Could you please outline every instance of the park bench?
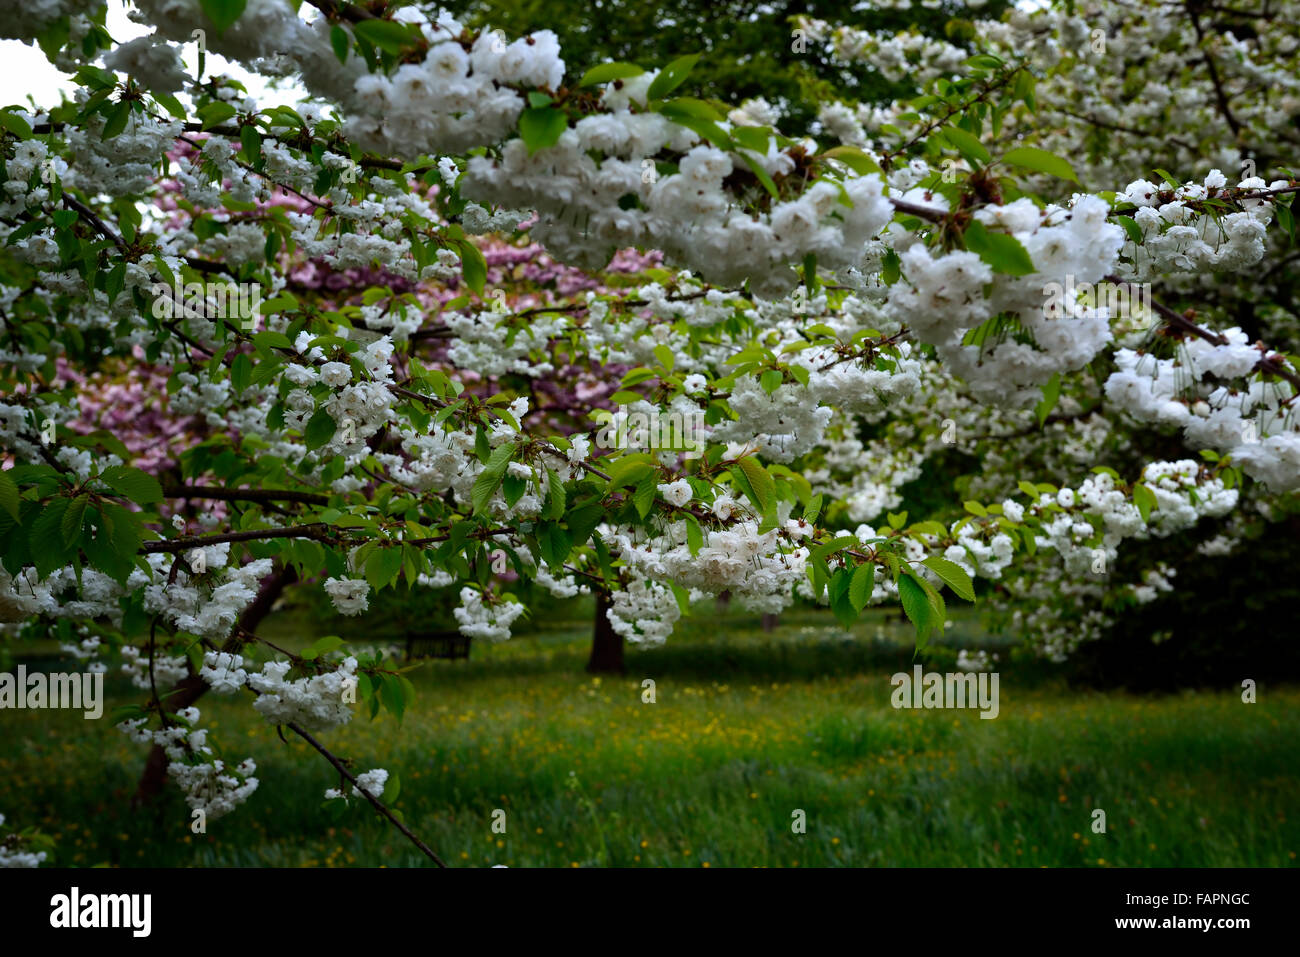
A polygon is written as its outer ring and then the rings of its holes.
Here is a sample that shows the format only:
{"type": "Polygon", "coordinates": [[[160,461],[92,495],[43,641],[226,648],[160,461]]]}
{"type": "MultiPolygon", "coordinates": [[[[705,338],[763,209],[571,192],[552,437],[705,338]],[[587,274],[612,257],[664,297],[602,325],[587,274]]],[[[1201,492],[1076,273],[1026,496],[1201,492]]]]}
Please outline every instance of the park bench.
{"type": "Polygon", "coordinates": [[[469,659],[471,638],[455,630],[431,632],[419,635],[408,635],[406,643],[406,655],[408,659],[427,658],[456,659],[469,659]]]}

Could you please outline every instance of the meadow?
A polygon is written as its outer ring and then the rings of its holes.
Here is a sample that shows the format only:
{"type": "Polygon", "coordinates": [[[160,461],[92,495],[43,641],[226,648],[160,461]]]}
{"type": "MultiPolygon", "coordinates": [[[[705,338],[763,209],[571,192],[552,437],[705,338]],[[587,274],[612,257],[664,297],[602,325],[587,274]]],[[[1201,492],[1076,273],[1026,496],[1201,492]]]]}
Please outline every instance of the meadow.
{"type": "MultiPolygon", "coordinates": [[[[430,661],[410,674],[420,696],[404,717],[401,735],[392,714],[359,717],[321,740],[359,771],[382,766],[401,779],[393,807],[452,866],[1118,866],[1294,866],[1300,843],[1300,689],[1261,686],[1258,704],[1244,704],[1232,686],[1156,697],[1070,688],[1049,665],[1021,660],[1000,648],[1000,716],[982,721],[977,711],[893,710],[889,675],[912,665],[906,631],[870,616],[847,632],[826,614],[791,614],[770,634],[744,614],[718,612],[686,619],[668,646],[628,650],[626,677],[593,677],[582,672],[590,637],[590,620],[548,622],[502,646],[475,645],[471,661],[430,661]],[[1097,808],[1106,813],[1106,833],[1091,830],[1097,808]],[[496,809],[505,811],[505,834],[491,830],[496,809]],[[806,833],[791,829],[796,809],[806,816],[806,833]],[[646,678],[654,680],[655,702],[642,701],[646,678]]],[[[67,866],[412,866],[430,862],[357,801],[340,814],[322,800],[339,775],[291,733],[286,744],[243,700],[207,695],[198,704],[228,760],[256,759],[261,787],[245,807],[192,835],[188,810],[174,786],[151,808],[129,806],[147,751],[101,721],[65,712],[7,711],[0,740],[0,812],[52,835],[58,843],[48,863],[67,866]]],[[[269,620],[266,633],[288,643],[301,639],[303,617],[290,611],[269,620]]],[[[139,700],[130,685],[112,676],[107,707],[139,700]]],[[[948,643],[969,648],[975,624],[959,621],[948,643]]],[[[950,670],[952,649],[937,648],[926,660],[930,670],[950,670]]],[[[57,659],[28,661],[57,671],[57,659]]]]}

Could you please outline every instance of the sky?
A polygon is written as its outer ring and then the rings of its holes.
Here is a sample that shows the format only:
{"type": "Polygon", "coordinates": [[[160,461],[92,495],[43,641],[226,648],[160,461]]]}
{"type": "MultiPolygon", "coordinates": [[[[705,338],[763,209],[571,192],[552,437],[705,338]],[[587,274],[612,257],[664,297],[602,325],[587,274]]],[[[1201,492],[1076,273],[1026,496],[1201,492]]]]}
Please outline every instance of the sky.
{"type": "MultiPolygon", "coordinates": [[[[0,45],[0,103],[26,105],[29,94],[38,106],[48,108],[59,103],[61,93],[70,93],[74,86],[69,76],[62,73],[51,64],[37,45],[26,45],[16,40],[1,40],[0,45]]],[[[269,88],[265,79],[249,72],[218,55],[208,53],[205,64],[205,76],[223,72],[242,82],[262,108],[283,104],[292,105],[302,97],[302,89],[287,86],[278,90],[269,88]]],[[[128,19],[123,0],[109,0],[106,27],[116,42],[121,43],[151,33],[148,29],[128,19]]],[[[188,72],[195,76],[197,69],[197,46],[192,43],[184,46],[182,53],[188,72]]]]}

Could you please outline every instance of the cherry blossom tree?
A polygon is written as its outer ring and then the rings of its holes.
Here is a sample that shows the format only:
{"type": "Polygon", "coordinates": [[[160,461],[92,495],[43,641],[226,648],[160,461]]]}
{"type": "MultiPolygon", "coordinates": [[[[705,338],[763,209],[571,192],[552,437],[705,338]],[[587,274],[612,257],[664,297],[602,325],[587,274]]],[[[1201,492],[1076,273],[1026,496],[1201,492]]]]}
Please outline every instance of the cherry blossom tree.
{"type": "Polygon", "coordinates": [[[326,636],[293,653],[258,635],[258,623],[287,584],[315,581],[340,615],[359,615],[386,588],[454,588],[458,629],[480,640],[503,641],[526,609],[500,570],[564,597],[592,589],[611,633],[636,644],[665,642],[682,614],[722,593],[764,614],[815,601],[849,624],[870,605],[901,604],[921,647],[943,631],[949,600],[994,604],[1030,646],[1058,658],[1102,629],[1115,608],[1174,588],[1167,564],[1125,579],[1120,555],[1131,545],[1210,526],[1201,553],[1225,555],[1250,524],[1292,514],[1300,473],[1291,256],[1295,178],[1279,167],[1295,134],[1295,37],[1259,27],[1289,17],[1288,5],[1233,9],[1254,31],[1221,29],[1217,7],[1147,3],[1069,5],[972,23],[977,55],[941,41],[805,20],[798,29],[828,54],[916,84],[916,95],[889,104],[825,103],[813,135],[785,136],[774,110],[691,97],[692,53],[652,69],[615,61],[572,74],[552,32],[509,37],[409,5],[263,0],[138,0],[136,16],[155,33],[118,45],[94,0],[0,3],[5,33],[36,44],[78,84],[67,103],[1,110],[0,409],[0,616],[8,640],[57,634],[88,668],[120,667],[142,694],[114,719],[208,821],[232,812],[257,791],[256,767],[219,758],[196,705],[204,693],[244,695],[269,725],[301,738],[340,774],[327,800],[365,800],[438,864],[441,860],[384,800],[388,770],[358,771],[321,740],[361,710],[403,712],[415,691],[398,661],[326,636]],[[307,91],[300,106],[263,108],[229,77],[188,77],[177,49],[196,34],[204,48],[307,91]],[[952,509],[906,515],[899,490],[949,449],[973,459],[952,509]]]}

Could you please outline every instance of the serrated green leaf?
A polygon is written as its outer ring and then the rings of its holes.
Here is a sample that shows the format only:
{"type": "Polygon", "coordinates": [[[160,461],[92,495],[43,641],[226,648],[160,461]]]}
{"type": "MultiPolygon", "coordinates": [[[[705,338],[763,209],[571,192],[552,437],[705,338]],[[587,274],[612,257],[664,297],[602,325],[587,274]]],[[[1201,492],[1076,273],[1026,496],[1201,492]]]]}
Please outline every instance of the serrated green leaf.
{"type": "Polygon", "coordinates": [[[975,595],[972,581],[966,571],[954,562],[938,556],[931,556],[922,561],[924,565],[933,571],[960,597],[968,601],[975,601],[975,595]]]}
{"type": "Polygon", "coordinates": [[[127,466],[114,466],[105,470],[99,475],[99,479],[115,492],[129,499],[139,505],[147,505],[161,501],[163,497],[162,489],[156,478],[139,469],[127,466]]]}
{"type": "Polygon", "coordinates": [[[332,439],[337,429],[337,425],[335,421],[326,410],[322,408],[316,411],[306,425],[304,432],[304,441],[308,451],[313,451],[322,447],[332,439]]]}

